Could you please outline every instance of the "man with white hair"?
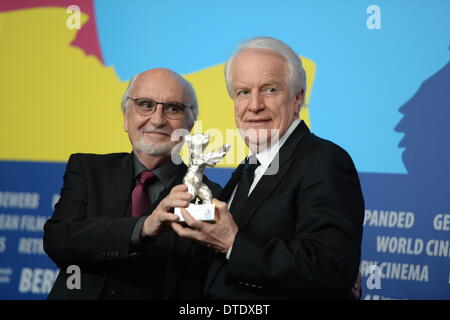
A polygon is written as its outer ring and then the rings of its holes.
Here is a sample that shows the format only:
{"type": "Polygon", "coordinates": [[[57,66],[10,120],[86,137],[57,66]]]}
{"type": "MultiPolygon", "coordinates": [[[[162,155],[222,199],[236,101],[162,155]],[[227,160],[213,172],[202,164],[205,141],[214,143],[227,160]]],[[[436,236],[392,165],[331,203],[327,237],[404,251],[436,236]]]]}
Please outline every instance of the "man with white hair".
{"type": "MultiPolygon", "coordinates": [[[[133,149],[132,153],[117,153],[104,155],[84,154],[73,154],[68,162],[60,199],[53,214],[44,227],[44,249],[61,270],[48,299],[201,299],[209,258],[208,250],[189,239],[181,239],[170,227],[170,223],[179,219],[173,212],[174,207],[187,207],[190,196],[183,192],[188,188],[181,184],[187,168],[183,163],[177,164],[170,160],[172,151],[180,141],[171,137],[178,129],[182,136],[190,131],[199,112],[194,90],[184,78],[172,71],[160,68],[146,71],[132,78],[122,100],[122,108],[124,119],[124,128],[128,135],[133,149]],[[82,274],[80,288],[68,288],[70,274],[65,271],[69,265],[78,265],[82,274]]],[[[220,187],[204,177],[204,181],[216,196],[220,187]]]]}
{"type": "Polygon", "coordinates": [[[341,299],[352,298],[360,289],[352,290],[357,278],[360,258],[364,202],[357,172],[349,155],[340,147],[311,133],[305,123],[299,119],[300,109],[304,103],[306,84],[306,76],[299,56],[288,46],[275,38],[259,37],[250,40],[241,45],[227,63],[225,70],[228,91],[234,102],[235,122],[251,152],[250,156],[238,166],[219,198],[215,199],[217,222],[212,224],[194,220],[185,209],[181,210],[190,229],[176,222],[171,224],[180,236],[194,239],[217,251],[208,275],[205,290],[208,299],[287,299],[312,298],[341,299]]]}

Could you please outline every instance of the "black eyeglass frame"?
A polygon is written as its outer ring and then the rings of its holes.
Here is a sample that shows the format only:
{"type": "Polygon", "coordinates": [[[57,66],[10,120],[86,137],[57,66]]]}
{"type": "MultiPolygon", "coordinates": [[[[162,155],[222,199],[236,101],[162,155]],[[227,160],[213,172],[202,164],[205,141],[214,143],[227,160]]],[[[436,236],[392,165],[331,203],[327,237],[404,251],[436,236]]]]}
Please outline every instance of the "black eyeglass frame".
{"type": "Polygon", "coordinates": [[[169,119],[176,120],[183,118],[186,109],[188,108],[192,108],[192,106],[187,106],[182,103],[173,101],[163,102],[159,102],[149,98],[132,98],[128,96],[127,99],[133,101],[135,108],[136,112],[141,115],[146,116],[150,116],[154,114],[159,104],[162,105],[163,113],[164,116],[169,119]],[[137,101],[140,100],[147,100],[155,103],[155,106],[154,110],[150,113],[143,113],[139,111],[143,111],[138,108],[138,104],[137,101]],[[183,112],[179,117],[171,117],[171,116],[167,114],[166,109],[167,111],[167,105],[174,105],[182,108],[183,112]]]}

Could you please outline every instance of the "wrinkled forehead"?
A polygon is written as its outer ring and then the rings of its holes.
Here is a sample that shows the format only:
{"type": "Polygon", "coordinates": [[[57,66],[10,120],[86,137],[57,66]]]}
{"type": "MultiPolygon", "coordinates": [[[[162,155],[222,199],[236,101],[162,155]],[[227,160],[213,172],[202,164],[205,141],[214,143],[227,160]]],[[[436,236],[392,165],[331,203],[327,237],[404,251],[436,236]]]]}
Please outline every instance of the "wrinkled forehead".
{"type": "Polygon", "coordinates": [[[160,102],[173,101],[184,103],[186,103],[187,97],[186,89],[177,75],[169,72],[146,72],[148,73],[139,74],[136,78],[130,93],[132,97],[150,98],[160,102]]]}
{"type": "Polygon", "coordinates": [[[286,60],[282,55],[274,51],[265,49],[245,49],[238,53],[233,60],[231,72],[233,85],[238,82],[253,82],[264,81],[264,78],[276,78],[282,80],[287,80],[288,68],[286,60]]]}

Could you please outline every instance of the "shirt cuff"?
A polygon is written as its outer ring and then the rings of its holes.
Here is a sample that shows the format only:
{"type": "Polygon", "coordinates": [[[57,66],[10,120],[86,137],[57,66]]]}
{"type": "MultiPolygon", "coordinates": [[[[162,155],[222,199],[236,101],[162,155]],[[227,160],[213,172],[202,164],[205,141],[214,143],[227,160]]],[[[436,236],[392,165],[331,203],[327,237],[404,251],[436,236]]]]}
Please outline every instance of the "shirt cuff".
{"type": "Polygon", "coordinates": [[[227,252],[226,256],[226,260],[230,260],[229,259],[232,249],[232,245],[227,252]]]}
{"type": "Polygon", "coordinates": [[[148,216],[143,216],[138,219],[137,223],[136,223],[131,236],[131,242],[132,248],[139,249],[143,249],[151,242],[152,242],[153,238],[142,238],[141,235],[141,231],[143,227],[145,220],[148,216]]]}

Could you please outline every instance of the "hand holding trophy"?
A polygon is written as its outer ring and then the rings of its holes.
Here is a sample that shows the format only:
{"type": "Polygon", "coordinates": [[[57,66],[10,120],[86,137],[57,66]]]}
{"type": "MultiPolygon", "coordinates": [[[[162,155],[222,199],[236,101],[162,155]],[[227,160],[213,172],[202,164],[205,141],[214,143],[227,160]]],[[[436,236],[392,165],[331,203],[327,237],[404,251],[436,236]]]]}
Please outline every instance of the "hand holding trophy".
{"type": "MultiPolygon", "coordinates": [[[[210,140],[210,136],[207,134],[198,133],[193,135],[186,135],[184,140],[188,143],[188,147],[190,154],[190,161],[187,173],[183,179],[183,183],[188,187],[188,192],[193,196],[190,204],[187,210],[196,220],[211,222],[215,222],[214,211],[214,204],[212,204],[212,200],[213,196],[211,191],[206,184],[203,183],[203,175],[206,167],[213,167],[224,158],[231,145],[225,144],[214,152],[203,153],[210,140]],[[203,204],[194,204],[198,198],[203,204]]],[[[180,221],[184,221],[180,208],[175,208],[174,213],[180,217],[180,221]]]]}

